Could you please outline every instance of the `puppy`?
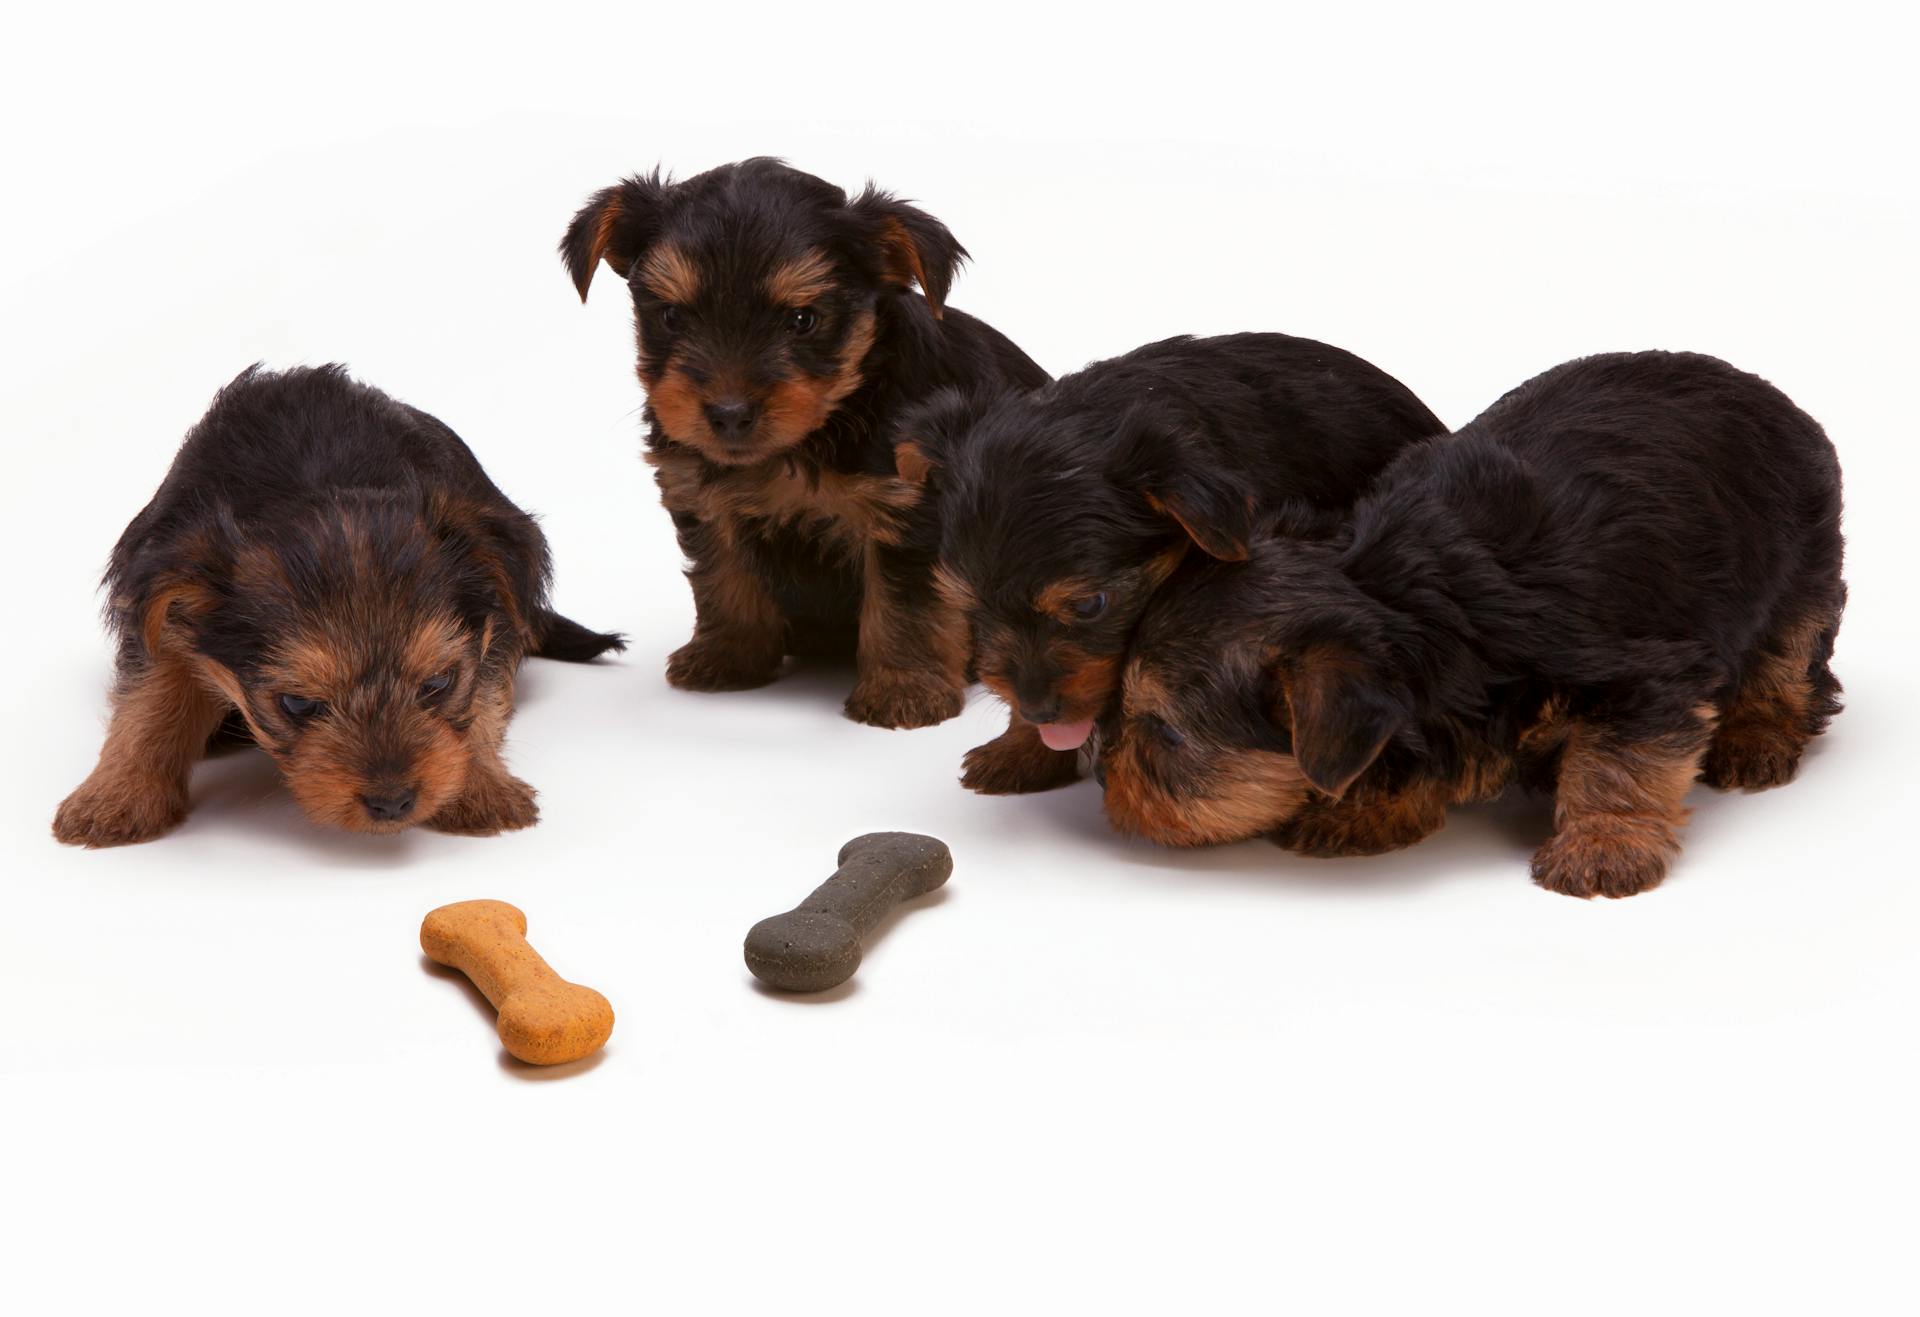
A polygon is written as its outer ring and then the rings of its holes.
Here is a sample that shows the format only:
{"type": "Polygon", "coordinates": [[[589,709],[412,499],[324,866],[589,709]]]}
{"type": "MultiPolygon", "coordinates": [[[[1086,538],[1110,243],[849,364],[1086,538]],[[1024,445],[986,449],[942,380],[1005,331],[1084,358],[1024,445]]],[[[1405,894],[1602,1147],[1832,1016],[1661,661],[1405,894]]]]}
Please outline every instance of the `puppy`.
{"type": "Polygon", "coordinates": [[[931,574],[938,533],[935,508],[896,473],[891,434],[902,410],[940,388],[1021,389],[1043,383],[1047,375],[995,329],[943,304],[965,251],[943,223],[871,186],[856,196],[772,159],[752,159],[672,184],[654,173],[599,191],[575,217],[559,249],[583,300],[601,261],[626,281],[634,301],[639,377],[646,392],[647,454],[685,555],[696,608],[695,635],[667,660],[667,679],[682,690],[721,691],[761,686],[776,678],[786,654],[856,655],[857,680],[845,707],[848,717],[882,727],[935,724],[960,712],[967,682],[964,627],[934,592],[931,574]]]}
{"type": "Polygon", "coordinates": [[[1406,445],[1446,432],[1443,424],[1402,384],[1361,359],[1325,344],[1276,333],[1172,338],[1096,364],[1024,396],[945,395],[904,423],[897,461],[903,474],[937,475],[943,519],[939,580],[970,626],[979,677],[1011,707],[1008,732],[965,756],[963,784],[982,793],[1037,792],[1077,778],[1077,755],[1117,688],[1121,658],[1138,617],[1191,547],[1217,560],[1245,560],[1257,525],[1284,507],[1341,512],[1406,445]]]}
{"type": "Polygon", "coordinates": [[[482,835],[529,826],[538,818],[532,789],[508,772],[500,756],[518,664],[529,653],[581,662],[623,645],[620,637],[590,632],[547,608],[548,552],[536,523],[494,487],[464,443],[440,421],[361,383],[335,365],[275,373],[252,367],[224,388],[186,439],[155,497],[120,537],[107,570],[108,619],[119,640],[113,717],[96,769],[59,807],[52,829],[61,842],[96,847],[150,841],[185,818],[190,770],[228,719],[274,757],[299,804],[313,821],[366,833],[391,833],[420,822],[441,831],[482,835]]]}
{"type": "Polygon", "coordinates": [[[1823,429],[1770,384],[1706,356],[1649,352],[1592,357],[1557,367],[1513,391],[1459,433],[1403,455],[1331,540],[1264,544],[1249,563],[1200,572],[1143,620],[1126,674],[1121,713],[1103,748],[1107,811],[1121,830],[1172,844],[1205,844],[1267,833],[1293,849],[1317,855],[1369,854],[1410,844],[1443,825],[1447,804],[1491,798],[1517,778],[1555,791],[1554,832],[1532,861],[1537,883],[1565,895],[1623,897],[1657,885],[1677,851],[1691,783],[1752,790],[1788,782],[1806,745],[1841,707],[1829,663],[1843,607],[1840,467],[1823,429]]]}

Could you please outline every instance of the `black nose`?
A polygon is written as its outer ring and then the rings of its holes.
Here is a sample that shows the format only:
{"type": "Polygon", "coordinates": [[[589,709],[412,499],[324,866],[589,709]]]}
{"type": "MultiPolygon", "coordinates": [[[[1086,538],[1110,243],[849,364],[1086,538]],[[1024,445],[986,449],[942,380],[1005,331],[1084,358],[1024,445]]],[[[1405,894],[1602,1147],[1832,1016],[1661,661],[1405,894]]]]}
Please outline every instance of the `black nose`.
{"type": "Polygon", "coordinates": [[[397,821],[409,816],[416,802],[416,793],[410,788],[401,788],[374,794],[364,794],[361,799],[367,814],[376,821],[397,821]]]}
{"type": "Polygon", "coordinates": [[[727,400],[705,405],[704,412],[710,427],[716,435],[724,439],[737,439],[745,436],[752,430],[758,418],[759,409],[756,404],[742,400],[727,400]]]}
{"type": "Polygon", "coordinates": [[[1049,724],[1058,721],[1061,711],[1058,699],[1049,699],[1043,702],[1022,700],[1018,706],[1020,715],[1025,721],[1035,724],[1049,724]]]}

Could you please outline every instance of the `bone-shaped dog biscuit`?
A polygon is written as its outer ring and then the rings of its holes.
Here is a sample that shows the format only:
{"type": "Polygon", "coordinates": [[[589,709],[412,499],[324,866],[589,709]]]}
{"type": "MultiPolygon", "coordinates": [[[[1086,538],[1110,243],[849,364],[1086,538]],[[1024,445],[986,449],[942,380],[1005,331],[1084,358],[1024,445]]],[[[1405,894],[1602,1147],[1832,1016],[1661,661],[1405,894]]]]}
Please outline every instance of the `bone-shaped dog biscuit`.
{"type": "Polygon", "coordinates": [[[838,855],[839,870],[794,910],[762,920],[747,933],[744,949],[747,966],[756,977],[773,987],[794,992],[822,991],[850,979],[861,962],[861,939],[900,903],[938,889],[953,871],[949,847],[933,837],[908,833],[887,832],[862,835],[845,844],[838,855]]]}
{"type": "Polygon", "coordinates": [[[595,990],[563,980],[526,941],[527,918],[515,906],[496,900],[471,900],[440,907],[426,915],[419,934],[422,950],[431,960],[463,972],[497,1010],[499,1039],[511,1055],[530,1064],[549,1065],[576,1060],[597,1051],[609,1038],[615,1018],[608,1000],[595,990]]]}

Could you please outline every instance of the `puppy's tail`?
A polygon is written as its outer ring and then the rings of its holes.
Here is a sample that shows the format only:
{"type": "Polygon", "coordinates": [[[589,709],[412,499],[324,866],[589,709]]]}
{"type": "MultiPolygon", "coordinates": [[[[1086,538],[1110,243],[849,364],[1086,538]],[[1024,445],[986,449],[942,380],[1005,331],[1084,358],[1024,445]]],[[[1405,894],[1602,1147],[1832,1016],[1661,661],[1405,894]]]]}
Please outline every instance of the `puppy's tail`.
{"type": "Polygon", "coordinates": [[[535,616],[535,624],[539,637],[533,652],[534,656],[572,662],[587,662],[609,651],[623,651],[627,645],[624,635],[617,633],[597,633],[549,609],[541,608],[535,616]]]}

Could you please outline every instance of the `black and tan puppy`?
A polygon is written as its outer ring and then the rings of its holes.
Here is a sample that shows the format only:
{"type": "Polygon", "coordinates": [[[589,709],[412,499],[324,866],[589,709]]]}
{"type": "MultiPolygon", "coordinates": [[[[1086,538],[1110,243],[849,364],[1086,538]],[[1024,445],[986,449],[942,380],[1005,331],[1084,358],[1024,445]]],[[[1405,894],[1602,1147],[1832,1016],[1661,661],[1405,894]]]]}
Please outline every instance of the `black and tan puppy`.
{"type": "Polygon", "coordinates": [[[1214,560],[1246,559],[1258,526],[1289,506],[1312,512],[1342,511],[1406,445],[1445,432],[1442,423],[1400,382],[1347,351],[1279,333],[1169,339],[1093,365],[1027,395],[945,395],[903,424],[899,463],[903,473],[936,472],[942,507],[941,585],[969,621],[978,675],[1012,708],[1008,732],[966,755],[963,784],[986,793],[1036,792],[1077,778],[1077,754],[1118,687],[1121,658],[1140,613],[1192,546],[1214,560]]]}
{"type": "Polygon", "coordinates": [[[158,493],[121,536],[107,569],[108,617],[119,641],[113,718],[96,769],[59,808],[52,830],[63,843],[103,846],[147,841],[175,826],[187,813],[189,773],[217,730],[234,720],[275,758],[299,804],[314,821],[362,832],[389,833],[419,822],[449,833],[490,834],[536,822],[534,791],[507,771],[500,756],[518,664],[529,653],[581,662],[621,645],[620,637],[590,632],[547,608],[548,552],[538,526],[491,483],[463,442],[443,423],[329,367],[272,373],[252,367],[223,389],[186,439],[158,493]]]}
{"type": "Polygon", "coordinates": [[[857,721],[894,728],[932,725],[961,711],[967,678],[964,629],[932,588],[936,514],[918,486],[897,477],[891,438],[900,411],[941,387],[1026,388],[1048,377],[1002,334],[943,303],[964,251],[944,225],[920,210],[872,188],[850,198],[840,188],[767,158],[720,167],[677,184],[639,176],[597,193],[572,222],[560,250],[582,299],[602,260],[626,281],[634,301],[639,377],[647,392],[647,454],[687,559],[697,614],[694,637],[667,660],[667,679],[682,690],[715,691],[757,687],[775,679],[787,654],[857,654],[858,675],[845,709],[857,721]]]}
{"type": "Polygon", "coordinates": [[[1558,893],[1623,897],[1658,884],[1677,849],[1691,783],[1758,789],[1789,781],[1807,744],[1838,710],[1840,686],[1828,667],[1843,606],[1840,468],[1824,431],[1770,384],[1706,356],[1651,352],[1586,358],[1552,369],[1509,394],[1460,432],[1408,452],[1355,508],[1349,525],[1324,542],[1271,541],[1246,564],[1208,567],[1144,618],[1128,663],[1120,717],[1102,747],[1107,809],[1120,829],[1172,844],[1207,844],[1267,833],[1294,849],[1321,855],[1367,854],[1410,844],[1443,825],[1447,804],[1489,798],[1515,778],[1554,790],[1556,827],[1532,864],[1536,882],[1558,893]]]}

